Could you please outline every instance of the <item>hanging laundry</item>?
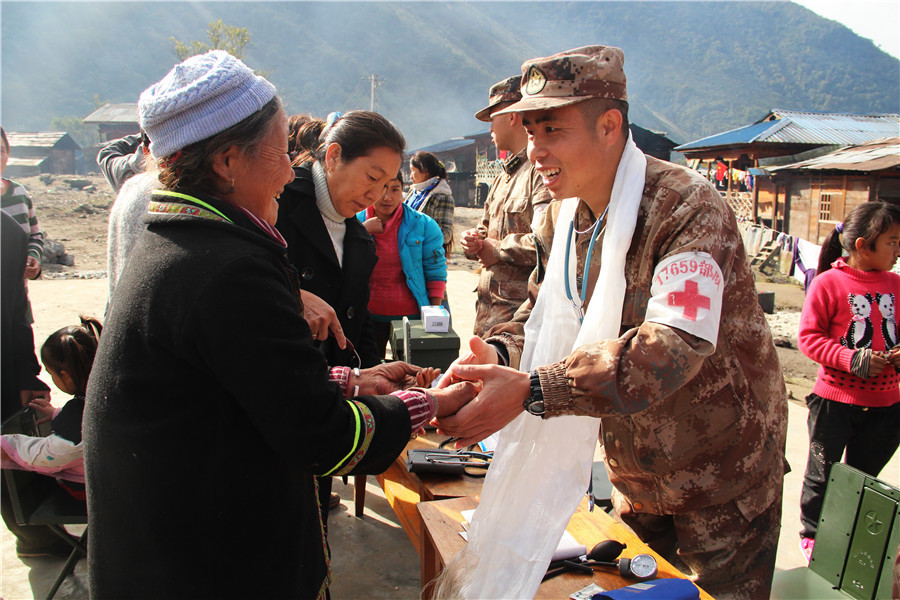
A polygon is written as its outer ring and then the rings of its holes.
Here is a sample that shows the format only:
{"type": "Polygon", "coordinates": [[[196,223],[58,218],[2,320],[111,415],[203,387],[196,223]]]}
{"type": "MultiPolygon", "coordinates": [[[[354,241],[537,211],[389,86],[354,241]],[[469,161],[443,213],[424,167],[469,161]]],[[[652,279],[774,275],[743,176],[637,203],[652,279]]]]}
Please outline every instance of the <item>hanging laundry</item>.
{"type": "Polygon", "coordinates": [[[723,163],[725,162],[717,161],[715,180],[721,183],[726,176],[728,169],[727,164],[723,163]]]}
{"type": "Polygon", "coordinates": [[[796,236],[794,242],[793,262],[794,266],[793,277],[804,285],[804,291],[807,291],[817,271],[818,260],[821,247],[796,236]]]}

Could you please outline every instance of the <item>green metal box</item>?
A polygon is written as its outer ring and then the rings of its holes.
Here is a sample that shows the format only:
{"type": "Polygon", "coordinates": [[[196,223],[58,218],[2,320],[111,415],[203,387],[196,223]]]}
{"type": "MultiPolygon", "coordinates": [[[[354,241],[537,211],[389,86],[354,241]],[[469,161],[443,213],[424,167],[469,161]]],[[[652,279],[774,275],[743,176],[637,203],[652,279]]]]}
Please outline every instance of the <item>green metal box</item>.
{"type": "Polygon", "coordinates": [[[827,598],[852,598],[858,600],[890,600],[893,566],[900,543],[900,489],[872,477],[843,463],[835,463],[832,467],[825,496],[814,548],[809,566],[775,573],[771,596],[772,600],[823,600],[827,598]]]}
{"type": "Polygon", "coordinates": [[[859,600],[868,600],[874,597],[878,579],[883,567],[883,559],[897,503],[883,494],[867,487],[863,491],[862,501],[858,512],[853,536],[850,545],[851,551],[847,559],[841,589],[859,600]]]}
{"type": "Polygon", "coordinates": [[[842,463],[836,463],[832,469],[818,529],[818,533],[810,567],[843,593],[858,600],[891,599],[891,572],[900,539],[900,490],[842,463]]]}
{"type": "Polygon", "coordinates": [[[425,331],[421,320],[397,320],[393,321],[393,329],[390,341],[393,359],[402,360],[421,367],[435,367],[445,371],[454,360],[459,357],[460,341],[458,335],[451,329],[445,333],[430,333],[425,331]]]}

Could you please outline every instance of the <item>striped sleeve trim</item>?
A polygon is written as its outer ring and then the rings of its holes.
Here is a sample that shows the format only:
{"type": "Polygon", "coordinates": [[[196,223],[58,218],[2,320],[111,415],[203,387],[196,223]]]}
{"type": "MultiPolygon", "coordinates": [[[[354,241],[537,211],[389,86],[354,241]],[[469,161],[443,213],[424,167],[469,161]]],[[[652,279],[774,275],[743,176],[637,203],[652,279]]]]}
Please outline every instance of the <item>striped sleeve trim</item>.
{"type": "Polygon", "coordinates": [[[330,470],[323,476],[339,476],[349,474],[365,455],[371,443],[375,429],[375,419],[368,407],[363,403],[355,401],[347,401],[354,413],[355,427],[354,443],[347,454],[330,470]]]}
{"type": "Polygon", "coordinates": [[[350,367],[332,367],[329,372],[329,381],[338,385],[345,398],[349,395],[349,376],[351,371],[350,367]]]}
{"type": "Polygon", "coordinates": [[[397,391],[390,394],[403,401],[409,413],[411,425],[411,432],[414,432],[421,428],[436,415],[436,402],[434,396],[425,390],[420,388],[415,388],[397,391]]]}

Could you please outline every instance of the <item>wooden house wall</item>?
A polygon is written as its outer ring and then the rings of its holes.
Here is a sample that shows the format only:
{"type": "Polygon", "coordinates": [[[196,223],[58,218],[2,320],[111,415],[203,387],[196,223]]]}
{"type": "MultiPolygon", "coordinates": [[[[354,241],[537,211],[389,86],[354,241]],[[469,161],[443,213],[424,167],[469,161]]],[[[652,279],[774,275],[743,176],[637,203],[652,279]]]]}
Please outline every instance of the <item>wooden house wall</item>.
{"type": "MultiPolygon", "coordinates": [[[[869,200],[872,178],[862,175],[815,175],[795,174],[789,179],[790,201],[789,199],[790,212],[789,225],[786,232],[790,235],[801,237],[816,244],[821,244],[825,236],[855,207],[869,200]],[[826,195],[830,196],[831,203],[829,216],[823,215],[823,199],[826,195]]],[[[788,179],[776,178],[776,184],[788,184],[788,179]]]]}
{"type": "Polygon", "coordinates": [[[454,172],[448,174],[448,182],[451,188],[455,206],[473,206],[475,193],[474,180],[474,174],[467,172],[454,172]]]}
{"type": "Polygon", "coordinates": [[[10,155],[20,158],[43,158],[48,156],[50,151],[47,145],[37,146],[32,146],[16,145],[12,144],[10,150],[10,155]]]}
{"type": "Polygon", "coordinates": [[[757,189],[757,216],[764,218],[771,219],[773,208],[773,204],[775,200],[775,193],[776,187],[772,180],[761,177],[757,177],[754,182],[757,189]]]}
{"type": "Polygon", "coordinates": [[[43,163],[46,169],[44,172],[48,172],[56,174],[77,174],[75,151],[70,149],[57,149],[55,148],[50,150],[49,156],[49,160],[43,163]]]}
{"type": "Polygon", "coordinates": [[[15,165],[9,164],[4,171],[4,176],[13,179],[38,175],[41,173],[41,165],[15,165]]]}
{"type": "Polygon", "coordinates": [[[497,159],[498,155],[496,148],[492,142],[489,133],[487,136],[483,136],[474,137],[475,145],[474,154],[482,156],[486,156],[491,160],[497,159]]]}
{"type": "Polygon", "coordinates": [[[885,176],[878,179],[876,189],[875,199],[900,204],[900,173],[896,176],[890,177],[885,176]]]}
{"type": "Polygon", "coordinates": [[[102,123],[98,125],[98,132],[101,140],[105,142],[115,140],[130,135],[140,133],[140,126],[136,123],[102,123]]]}

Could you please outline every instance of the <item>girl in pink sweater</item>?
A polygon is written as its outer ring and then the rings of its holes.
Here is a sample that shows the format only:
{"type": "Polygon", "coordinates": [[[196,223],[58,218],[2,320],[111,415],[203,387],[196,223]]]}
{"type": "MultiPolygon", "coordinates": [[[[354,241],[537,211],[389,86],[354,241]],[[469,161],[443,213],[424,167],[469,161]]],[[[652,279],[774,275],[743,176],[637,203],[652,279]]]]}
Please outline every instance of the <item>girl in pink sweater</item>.
{"type": "Polygon", "coordinates": [[[846,450],[846,463],[876,477],[896,450],[900,440],[900,351],[894,303],[900,298],[900,276],[890,271],[900,253],[900,207],[882,202],[869,202],[856,207],[826,239],[820,255],[818,272],[809,289],[802,311],[799,334],[799,348],[806,355],[821,365],[813,391],[807,398],[810,446],[801,497],[801,548],[808,561],[811,556],[827,480],[833,463],[840,461],[846,450]]]}

